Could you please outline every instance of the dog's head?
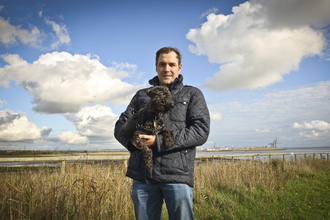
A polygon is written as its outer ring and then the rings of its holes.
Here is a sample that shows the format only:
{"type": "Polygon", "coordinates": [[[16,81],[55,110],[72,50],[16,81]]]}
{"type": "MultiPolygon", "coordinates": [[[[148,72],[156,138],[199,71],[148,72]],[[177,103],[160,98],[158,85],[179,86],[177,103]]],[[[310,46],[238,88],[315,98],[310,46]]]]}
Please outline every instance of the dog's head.
{"type": "Polygon", "coordinates": [[[163,86],[156,86],[152,88],[147,90],[146,92],[149,97],[150,97],[150,101],[148,105],[149,110],[158,113],[168,113],[173,109],[174,105],[173,100],[172,102],[172,97],[171,93],[167,87],[163,86]]]}

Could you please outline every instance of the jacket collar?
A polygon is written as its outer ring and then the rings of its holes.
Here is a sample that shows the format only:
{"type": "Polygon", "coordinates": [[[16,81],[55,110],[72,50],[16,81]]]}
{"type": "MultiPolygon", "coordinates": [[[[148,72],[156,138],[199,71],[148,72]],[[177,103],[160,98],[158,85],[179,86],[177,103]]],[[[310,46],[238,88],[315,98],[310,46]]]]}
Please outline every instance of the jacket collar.
{"type": "MultiPolygon", "coordinates": [[[[171,83],[169,88],[171,92],[172,91],[179,90],[183,85],[183,77],[180,73],[178,77],[178,78],[175,79],[172,84],[171,83]]],[[[153,86],[159,86],[159,81],[158,76],[155,76],[155,77],[150,80],[149,79],[149,84],[153,86]]]]}

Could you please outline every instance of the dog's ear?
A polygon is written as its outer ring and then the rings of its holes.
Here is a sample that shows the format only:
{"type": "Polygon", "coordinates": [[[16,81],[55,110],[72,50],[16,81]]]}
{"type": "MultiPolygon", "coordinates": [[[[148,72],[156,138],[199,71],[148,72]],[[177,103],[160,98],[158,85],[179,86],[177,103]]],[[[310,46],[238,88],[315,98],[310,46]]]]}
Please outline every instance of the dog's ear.
{"type": "Polygon", "coordinates": [[[156,87],[153,87],[149,89],[146,90],[146,94],[151,98],[155,96],[156,94],[157,96],[157,91],[158,91],[160,87],[158,86],[154,86],[156,87]]]}
{"type": "Polygon", "coordinates": [[[153,89],[148,89],[147,88],[146,93],[150,98],[151,96],[150,91],[153,89]]]}

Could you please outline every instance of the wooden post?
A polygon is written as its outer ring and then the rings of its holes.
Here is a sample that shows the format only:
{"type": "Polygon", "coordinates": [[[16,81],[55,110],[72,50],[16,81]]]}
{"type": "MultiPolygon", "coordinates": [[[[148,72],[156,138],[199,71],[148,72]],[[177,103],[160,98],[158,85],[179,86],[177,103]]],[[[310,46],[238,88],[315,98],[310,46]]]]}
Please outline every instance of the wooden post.
{"type": "Polygon", "coordinates": [[[307,155],[305,153],[304,155],[305,161],[307,159],[307,155]]]}
{"type": "Polygon", "coordinates": [[[269,154],[269,162],[271,162],[271,154],[269,154]]]}
{"type": "Polygon", "coordinates": [[[285,161],[285,155],[283,153],[283,161],[285,161]]]}
{"type": "Polygon", "coordinates": [[[320,158],[322,161],[322,154],[320,154],[320,158]]]}
{"type": "Polygon", "coordinates": [[[128,166],[128,160],[123,160],[123,164],[126,169],[128,166]]]}
{"type": "Polygon", "coordinates": [[[313,160],[315,160],[315,154],[313,154],[313,160]]]}
{"type": "Polygon", "coordinates": [[[329,160],[329,154],[327,154],[327,160],[329,160]]]}
{"type": "Polygon", "coordinates": [[[295,163],[297,159],[297,155],[295,154],[294,154],[295,161],[295,163]]]}
{"type": "Polygon", "coordinates": [[[232,162],[234,162],[234,157],[232,157],[232,162]]]}
{"type": "Polygon", "coordinates": [[[61,174],[65,174],[65,161],[63,160],[61,164],[61,174]]]}

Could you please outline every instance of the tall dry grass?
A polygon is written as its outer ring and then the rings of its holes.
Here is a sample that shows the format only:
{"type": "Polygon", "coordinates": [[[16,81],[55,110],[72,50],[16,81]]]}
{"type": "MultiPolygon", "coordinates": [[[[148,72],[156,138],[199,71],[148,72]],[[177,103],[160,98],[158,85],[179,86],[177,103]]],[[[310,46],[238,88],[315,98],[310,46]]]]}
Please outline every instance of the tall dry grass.
{"type": "MultiPolygon", "coordinates": [[[[291,180],[306,178],[315,177],[314,173],[319,172],[329,172],[330,168],[330,161],[324,159],[317,159],[310,157],[298,159],[296,162],[292,161],[283,161],[278,159],[274,159],[270,162],[251,161],[247,161],[235,163],[231,163],[225,162],[217,164],[212,164],[206,163],[196,166],[195,175],[194,202],[194,212],[198,219],[246,219],[245,213],[245,209],[251,209],[250,204],[255,204],[259,207],[253,207],[255,212],[261,212],[262,209],[269,209],[272,202],[277,200],[278,192],[286,192],[287,183],[291,180]],[[260,194],[265,203],[265,207],[260,206],[260,194]],[[247,207],[242,207],[243,203],[248,204],[247,207]]],[[[279,219],[275,217],[271,218],[266,216],[266,219],[279,219]]],[[[254,218],[259,214],[255,214],[254,218]]],[[[264,217],[259,218],[264,220],[264,217]]],[[[289,193],[287,196],[291,196],[289,193]]]]}
{"type": "Polygon", "coordinates": [[[125,177],[125,167],[121,166],[111,166],[105,167],[97,165],[79,165],[77,166],[66,167],[65,173],[62,173],[60,169],[53,170],[46,168],[36,172],[32,170],[25,170],[18,173],[4,173],[0,178],[0,213],[1,219],[102,219],[130,219],[134,218],[133,207],[130,200],[131,180],[125,177]]]}
{"type": "Polygon", "coordinates": [[[296,161],[283,161],[279,159],[274,159],[269,162],[265,162],[248,160],[246,161],[233,163],[229,162],[224,162],[216,164],[204,163],[196,166],[195,173],[195,191],[206,190],[209,188],[225,188],[235,190],[243,187],[252,192],[259,187],[265,188],[265,187],[271,191],[279,189],[284,186],[287,181],[291,179],[306,175],[311,175],[315,169],[330,170],[330,162],[324,159],[316,159],[311,157],[305,158],[307,159],[301,158],[296,161]]]}
{"type": "MultiPolygon", "coordinates": [[[[24,169],[16,173],[5,172],[0,175],[0,219],[128,219],[134,219],[134,212],[131,197],[131,179],[125,177],[126,168],[121,165],[78,165],[74,166],[67,166],[65,172],[61,172],[60,168],[56,169],[44,168],[36,171],[31,168],[24,169]]],[[[274,160],[269,163],[246,161],[234,163],[223,162],[218,164],[206,163],[196,164],[195,173],[194,204],[194,211],[197,219],[218,219],[209,217],[207,213],[213,210],[219,214],[219,210],[225,208],[229,209],[231,218],[235,218],[235,212],[237,205],[224,194],[218,192],[224,189],[232,192],[239,191],[244,197],[244,192],[252,193],[258,189],[267,189],[268,194],[285,187],[286,182],[295,178],[312,175],[314,169],[330,170],[330,161],[308,158],[294,162],[274,160]]],[[[164,207],[162,219],[167,219],[166,209],[164,207]]]]}

